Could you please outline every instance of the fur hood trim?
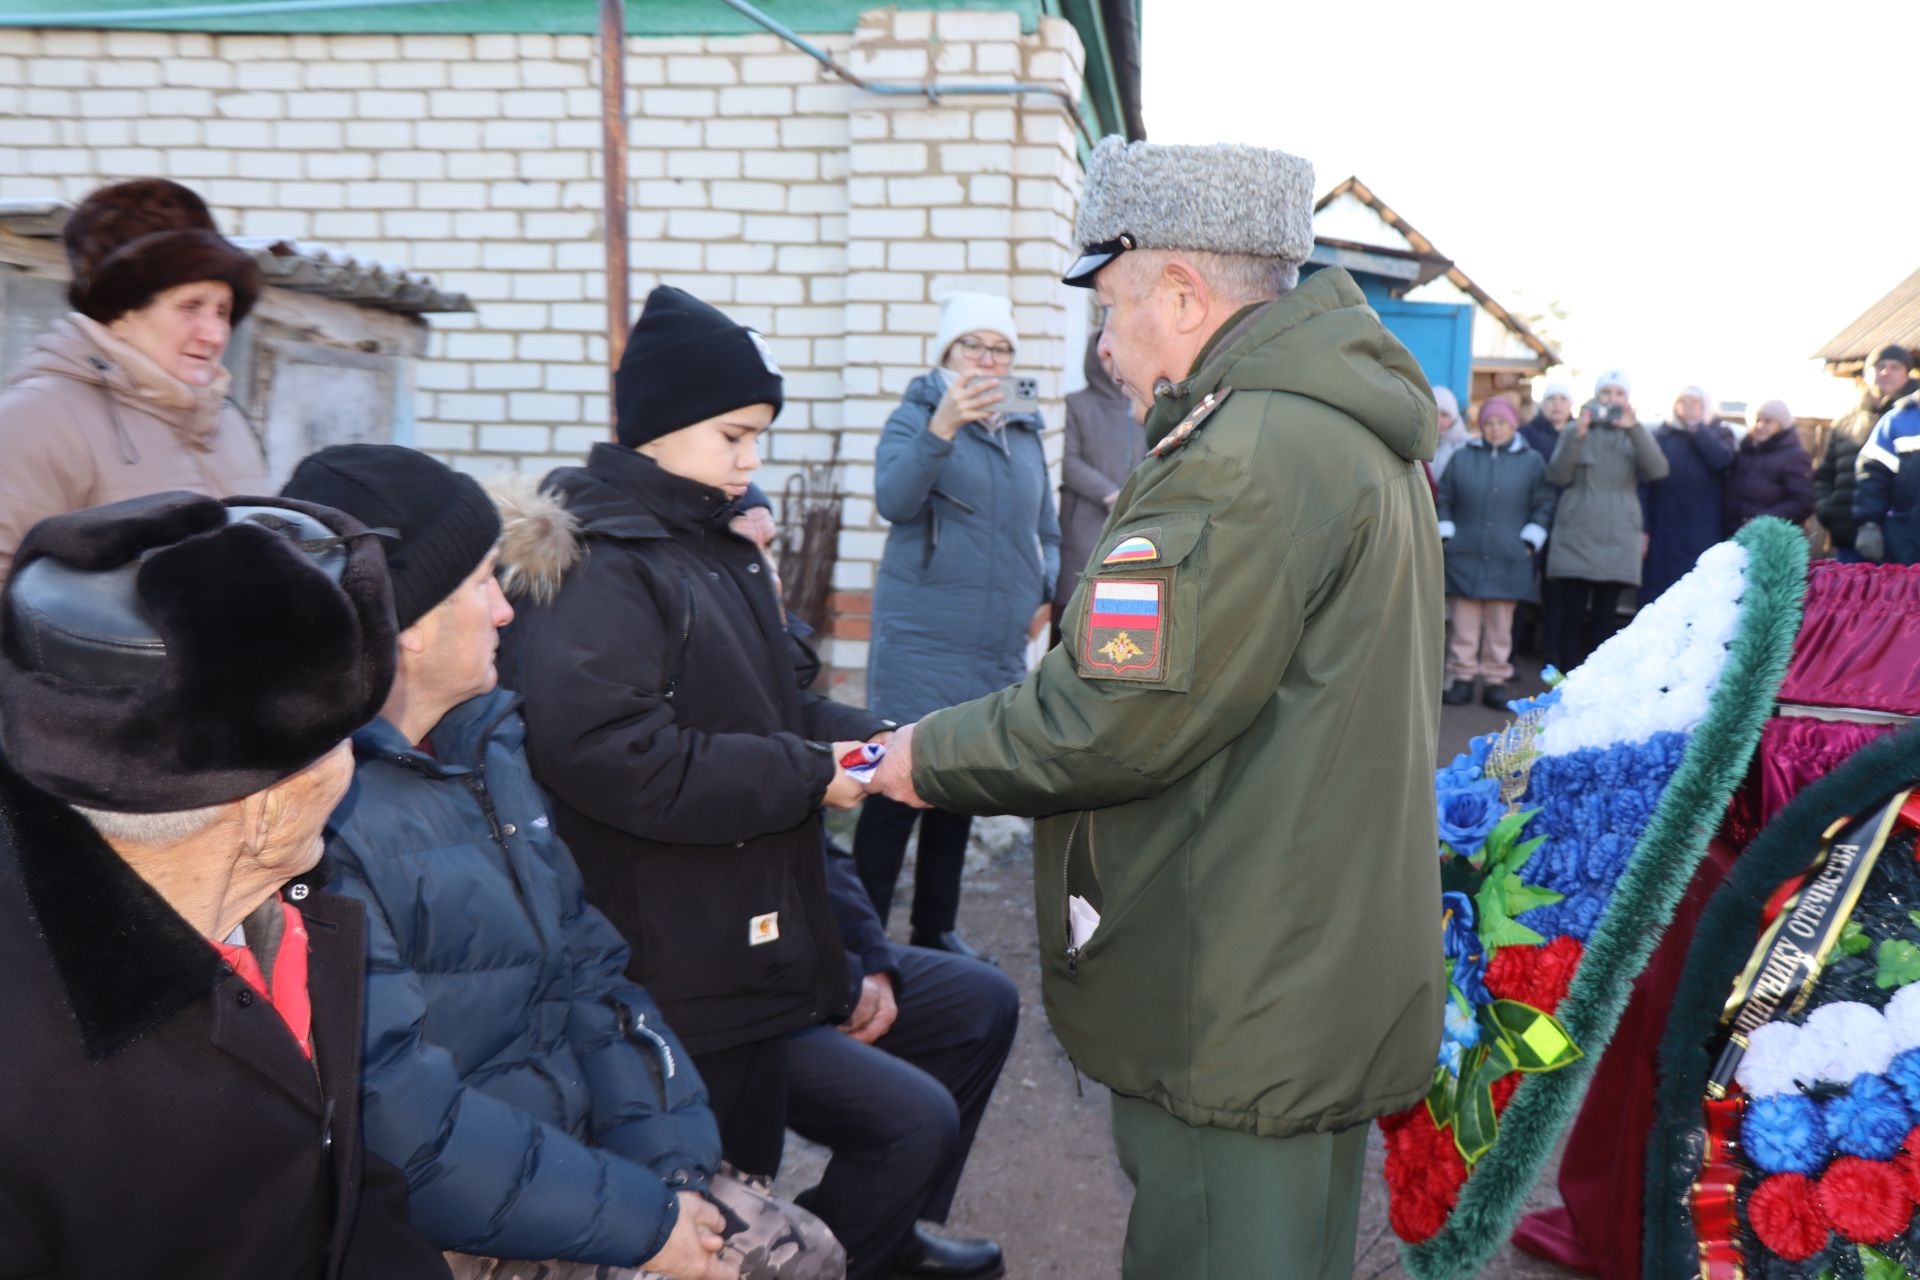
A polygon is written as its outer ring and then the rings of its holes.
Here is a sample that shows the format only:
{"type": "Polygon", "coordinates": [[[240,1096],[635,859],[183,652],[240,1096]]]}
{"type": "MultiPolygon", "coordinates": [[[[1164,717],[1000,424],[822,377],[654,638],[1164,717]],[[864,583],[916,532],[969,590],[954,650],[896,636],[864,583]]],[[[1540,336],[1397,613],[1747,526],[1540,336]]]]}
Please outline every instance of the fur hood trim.
{"type": "Polygon", "coordinates": [[[544,489],[531,477],[511,473],[488,481],[485,487],[497,507],[503,526],[498,559],[498,577],[507,596],[513,600],[529,599],[537,605],[551,604],[567,574],[586,555],[579,521],[558,493],[544,489]]]}

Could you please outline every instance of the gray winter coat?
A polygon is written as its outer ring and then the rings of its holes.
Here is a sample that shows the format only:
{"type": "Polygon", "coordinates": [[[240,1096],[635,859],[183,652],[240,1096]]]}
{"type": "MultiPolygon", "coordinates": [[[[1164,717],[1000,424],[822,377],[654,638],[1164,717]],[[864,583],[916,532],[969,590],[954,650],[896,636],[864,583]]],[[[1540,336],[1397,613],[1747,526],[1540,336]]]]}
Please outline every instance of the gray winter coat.
{"type": "Polygon", "coordinates": [[[1477,437],[1455,452],[1438,482],[1437,502],[1441,536],[1445,541],[1446,594],[1477,600],[1536,601],[1532,556],[1552,524],[1556,494],[1545,478],[1545,462],[1517,433],[1508,444],[1496,450],[1477,437]]]}
{"type": "Polygon", "coordinates": [[[1562,432],[1546,470],[1547,481],[1563,489],[1556,508],[1548,557],[1547,577],[1640,585],[1642,568],[1640,482],[1666,478],[1670,466],[1656,441],[1642,424],[1625,429],[1603,425],[1591,426],[1584,439],[1573,425],[1562,432]]]}
{"type": "Polygon", "coordinates": [[[1129,401],[1108,376],[1099,359],[1097,334],[1088,344],[1086,360],[1087,388],[1067,397],[1060,510],[1061,532],[1061,570],[1053,602],[1063,609],[1077,586],[1107,520],[1106,496],[1117,493],[1145,453],[1144,427],[1134,420],[1129,401]]]}
{"type": "Polygon", "coordinates": [[[874,591],[867,702],[876,714],[904,723],[916,721],[931,711],[984,695],[1024,679],[1028,629],[1037,608],[1051,599],[1060,569],[1060,535],[1038,418],[1014,417],[996,434],[977,421],[963,425],[952,442],[940,439],[928,427],[945,385],[941,370],[914,379],[883,430],[876,457],[876,500],[879,513],[891,523],[874,591]]]}

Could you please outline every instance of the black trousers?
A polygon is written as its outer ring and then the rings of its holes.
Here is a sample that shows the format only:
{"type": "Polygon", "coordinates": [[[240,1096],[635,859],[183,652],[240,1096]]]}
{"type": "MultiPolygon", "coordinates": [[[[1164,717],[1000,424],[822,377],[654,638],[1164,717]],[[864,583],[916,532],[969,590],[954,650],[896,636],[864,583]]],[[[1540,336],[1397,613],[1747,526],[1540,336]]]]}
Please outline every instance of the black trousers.
{"type": "Polygon", "coordinates": [[[930,935],[952,931],[956,922],[964,860],[972,818],[937,809],[920,810],[878,795],[866,798],[857,822],[854,841],[854,856],[859,875],[883,924],[887,922],[906,847],[916,821],[921,823],[910,924],[915,934],[930,935]]]}
{"type": "Polygon", "coordinates": [[[1592,651],[1612,636],[1619,628],[1618,609],[1621,594],[1629,584],[1572,578],[1549,579],[1557,594],[1556,636],[1550,648],[1550,659],[1564,671],[1570,671],[1585,661],[1592,651]]]}
{"type": "Polygon", "coordinates": [[[898,1018],[873,1047],[826,1025],[795,1032],[786,1041],[788,1124],[798,1133],[833,1152],[820,1183],[797,1200],[826,1223],[848,1252],[848,1280],[872,1280],[887,1277],[918,1220],[945,1221],[979,1124],[1012,1044],[1018,1021],[1018,989],[998,968],[943,952],[896,946],[898,1018]]]}

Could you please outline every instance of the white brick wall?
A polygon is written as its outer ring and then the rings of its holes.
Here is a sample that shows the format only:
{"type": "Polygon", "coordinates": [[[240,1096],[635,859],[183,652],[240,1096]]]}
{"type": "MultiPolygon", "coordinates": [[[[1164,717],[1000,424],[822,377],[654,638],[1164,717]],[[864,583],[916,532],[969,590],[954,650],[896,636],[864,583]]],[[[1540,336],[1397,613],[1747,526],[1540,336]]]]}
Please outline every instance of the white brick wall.
{"type": "MultiPolygon", "coordinates": [[[[429,357],[420,364],[413,442],[477,473],[571,463],[607,430],[597,87],[591,40],[574,36],[215,36],[169,33],[0,30],[0,197],[81,197],[103,181],[160,173],[196,187],[231,233],[320,239],[421,270],[476,299],[476,315],[433,317],[429,357]]],[[[939,295],[958,287],[1009,294],[1022,328],[1019,368],[1039,374],[1057,427],[1062,372],[1081,363],[1065,346],[1081,295],[1060,285],[1080,179],[1075,130],[1057,99],[874,96],[853,89],[771,36],[633,39],[628,53],[633,305],[658,281],[685,286],[764,331],[787,374],[788,405],[769,442],[764,484],[776,493],[796,468],[838,452],[847,504],[835,584],[857,610],[883,539],[871,502],[874,443],[906,382],[929,364],[939,295]]],[[[1078,94],[1082,51],[1070,24],[1050,17],[1026,37],[1013,13],[874,11],[851,34],[817,38],[861,73],[885,82],[1029,78],[1078,94]]],[[[830,642],[829,659],[843,673],[865,662],[864,627],[852,625],[830,642]]]]}

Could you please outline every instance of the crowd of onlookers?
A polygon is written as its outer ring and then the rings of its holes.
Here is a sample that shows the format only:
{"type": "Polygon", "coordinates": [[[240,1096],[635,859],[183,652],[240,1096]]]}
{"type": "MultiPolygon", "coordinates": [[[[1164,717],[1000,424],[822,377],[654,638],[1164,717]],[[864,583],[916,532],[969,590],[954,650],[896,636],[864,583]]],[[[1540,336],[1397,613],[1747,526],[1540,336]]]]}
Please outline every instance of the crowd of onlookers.
{"type": "Polygon", "coordinates": [[[1920,468],[1901,469],[1902,453],[1920,446],[1920,384],[1908,349],[1889,343],[1870,353],[1858,405],[1833,423],[1816,465],[1788,408],[1778,399],[1759,404],[1742,424],[1723,421],[1707,391],[1691,385],[1677,395],[1666,420],[1648,425],[1632,406],[1630,380],[1619,370],[1602,373],[1589,400],[1577,407],[1567,383],[1548,383],[1533,417],[1519,425],[1513,402],[1497,393],[1480,404],[1470,429],[1451,391],[1437,388],[1441,442],[1431,467],[1445,553],[1450,630],[1447,704],[1471,702],[1477,680],[1485,704],[1500,709],[1509,700],[1514,646],[1536,641],[1545,662],[1570,670],[1617,629],[1624,603],[1649,604],[1692,568],[1700,553],[1759,516],[1775,516],[1826,534],[1836,559],[1912,563],[1920,559],[1920,468]]]}

